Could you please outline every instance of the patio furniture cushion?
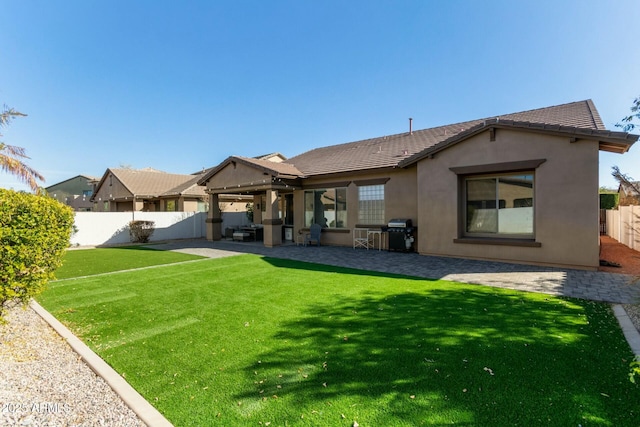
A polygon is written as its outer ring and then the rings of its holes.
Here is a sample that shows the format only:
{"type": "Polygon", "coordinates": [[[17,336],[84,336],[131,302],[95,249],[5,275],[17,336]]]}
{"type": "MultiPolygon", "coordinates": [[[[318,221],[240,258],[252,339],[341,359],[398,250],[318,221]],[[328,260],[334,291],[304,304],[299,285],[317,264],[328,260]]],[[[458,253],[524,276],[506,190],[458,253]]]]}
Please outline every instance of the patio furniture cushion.
{"type": "Polygon", "coordinates": [[[242,241],[244,241],[249,240],[250,234],[251,233],[238,231],[233,233],[233,240],[242,241]]]}

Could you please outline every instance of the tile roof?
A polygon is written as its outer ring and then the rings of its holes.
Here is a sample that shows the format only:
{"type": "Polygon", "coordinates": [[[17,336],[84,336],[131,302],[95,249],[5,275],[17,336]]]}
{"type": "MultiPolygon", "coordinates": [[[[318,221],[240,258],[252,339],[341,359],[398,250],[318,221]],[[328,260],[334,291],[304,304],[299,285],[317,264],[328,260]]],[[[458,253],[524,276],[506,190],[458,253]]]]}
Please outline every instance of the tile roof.
{"type": "Polygon", "coordinates": [[[639,193],[640,185],[640,181],[631,181],[627,183],[624,182],[619,185],[619,187],[618,191],[623,193],[626,196],[640,196],[640,191],[639,193]]]}
{"type": "MultiPolygon", "coordinates": [[[[129,169],[117,169],[107,169],[96,190],[100,188],[110,173],[117,179],[135,196],[142,197],[140,196],[157,197],[163,195],[172,195],[185,194],[184,191],[195,191],[190,188],[197,183],[199,176],[168,173],[149,168],[139,170],[129,169]]],[[[204,195],[204,190],[196,185],[197,189],[197,195],[204,195]]]]}
{"type": "Polygon", "coordinates": [[[67,182],[73,180],[77,178],[84,178],[88,181],[91,182],[96,181],[96,182],[100,180],[100,178],[88,175],[81,174],[76,176],[75,176],[51,185],[45,188],[45,190],[47,190],[53,187],[58,186],[67,182]]]}
{"type": "Polygon", "coordinates": [[[161,194],[161,196],[183,195],[184,196],[206,196],[205,188],[198,185],[198,181],[203,177],[204,173],[201,173],[197,175],[190,175],[191,179],[161,194]]]}
{"type": "MultiPolygon", "coordinates": [[[[626,133],[607,131],[592,101],[587,100],[571,103],[469,121],[427,129],[325,147],[314,149],[288,159],[281,164],[290,164],[300,171],[300,176],[310,176],[370,169],[397,167],[410,164],[411,160],[417,159],[427,150],[440,144],[450,143],[467,136],[471,131],[478,131],[490,124],[499,122],[507,126],[547,132],[571,133],[578,137],[603,138],[616,143],[620,140],[620,146],[628,148],[637,138],[628,138],[626,133]]],[[[612,149],[619,150],[615,145],[612,149]]]]}

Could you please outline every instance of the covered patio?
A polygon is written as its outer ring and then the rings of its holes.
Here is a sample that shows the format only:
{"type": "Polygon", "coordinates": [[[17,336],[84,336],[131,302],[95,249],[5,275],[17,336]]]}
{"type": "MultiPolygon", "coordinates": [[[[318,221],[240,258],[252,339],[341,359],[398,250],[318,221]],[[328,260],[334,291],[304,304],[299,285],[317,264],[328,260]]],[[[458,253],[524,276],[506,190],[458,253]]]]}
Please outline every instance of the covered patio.
{"type": "Polygon", "coordinates": [[[294,200],[293,195],[294,190],[301,188],[300,179],[300,174],[292,165],[263,160],[232,156],[227,159],[208,173],[199,181],[199,185],[206,185],[210,208],[208,212],[207,225],[207,240],[218,241],[226,237],[225,230],[222,230],[222,213],[220,209],[221,198],[225,195],[239,194],[253,197],[253,222],[252,227],[262,229],[262,233],[256,232],[253,240],[258,240],[257,236],[261,235],[264,246],[271,247],[282,245],[285,240],[294,241],[295,237],[293,227],[294,200]]]}

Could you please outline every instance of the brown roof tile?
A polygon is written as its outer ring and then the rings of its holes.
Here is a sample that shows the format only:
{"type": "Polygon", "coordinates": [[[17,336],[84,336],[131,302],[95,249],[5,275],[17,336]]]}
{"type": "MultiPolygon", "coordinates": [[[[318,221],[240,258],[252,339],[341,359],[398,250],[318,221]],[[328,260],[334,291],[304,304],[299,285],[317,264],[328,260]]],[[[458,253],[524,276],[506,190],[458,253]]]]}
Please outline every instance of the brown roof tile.
{"type": "Polygon", "coordinates": [[[489,120],[516,123],[521,127],[525,124],[531,128],[536,127],[544,131],[554,131],[571,132],[587,136],[606,136],[612,139],[624,138],[623,133],[607,131],[592,101],[587,100],[565,104],[491,117],[427,129],[325,147],[314,149],[288,159],[283,164],[295,165],[302,175],[309,176],[378,168],[395,167],[401,164],[406,164],[425,150],[450,140],[460,134],[485,125],[489,120]]]}
{"type": "Polygon", "coordinates": [[[190,175],[191,179],[161,194],[161,196],[183,195],[184,196],[206,196],[205,188],[198,185],[198,181],[205,174],[203,173],[196,175],[190,175]]]}
{"type": "MultiPolygon", "coordinates": [[[[108,169],[105,175],[105,177],[111,172],[134,196],[146,196],[157,197],[173,189],[177,189],[192,181],[197,182],[197,178],[192,175],[174,174],[164,172],[148,168],[143,170],[125,169],[108,169]]],[[[104,176],[100,184],[105,180],[104,176]]]]}

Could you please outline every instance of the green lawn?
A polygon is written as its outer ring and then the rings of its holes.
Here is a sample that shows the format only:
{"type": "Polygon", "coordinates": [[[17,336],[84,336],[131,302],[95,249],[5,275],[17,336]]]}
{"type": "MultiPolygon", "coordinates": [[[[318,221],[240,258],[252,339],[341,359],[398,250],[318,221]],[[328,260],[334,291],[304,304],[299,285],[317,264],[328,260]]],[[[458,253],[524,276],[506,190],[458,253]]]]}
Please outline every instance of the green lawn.
{"type": "Polygon", "coordinates": [[[456,283],[396,276],[245,255],[53,283],[38,301],[69,327],[131,383],[176,426],[274,426],[297,425],[330,426],[386,426],[448,425],[481,426],[640,426],[640,388],[627,380],[632,354],[607,304],[456,283]]]}
{"type": "Polygon", "coordinates": [[[57,279],[62,279],[86,276],[117,271],[167,264],[198,259],[203,259],[199,256],[174,252],[156,250],[142,246],[132,246],[130,247],[105,248],[69,250],[65,253],[63,264],[55,273],[57,279]]]}

